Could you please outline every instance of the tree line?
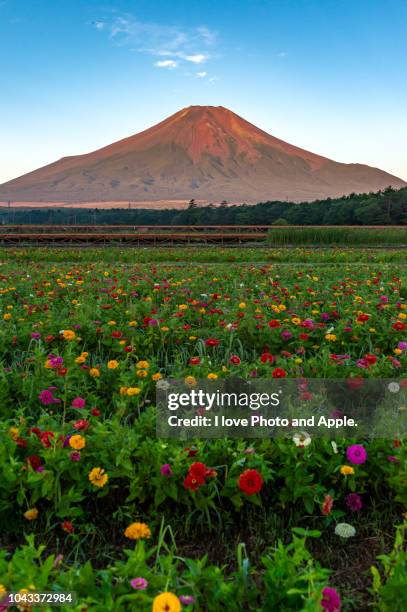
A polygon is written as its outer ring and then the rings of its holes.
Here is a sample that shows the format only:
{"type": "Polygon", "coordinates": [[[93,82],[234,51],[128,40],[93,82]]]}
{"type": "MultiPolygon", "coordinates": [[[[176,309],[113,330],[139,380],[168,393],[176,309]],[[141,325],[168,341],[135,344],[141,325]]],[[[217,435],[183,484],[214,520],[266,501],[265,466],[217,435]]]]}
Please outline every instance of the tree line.
{"type": "Polygon", "coordinates": [[[225,201],[220,205],[197,206],[193,198],[185,210],[166,209],[160,210],[124,208],[120,209],[76,209],[72,208],[32,209],[3,208],[0,212],[0,224],[70,224],[101,225],[105,224],[152,225],[248,225],[254,224],[265,225],[271,224],[280,225],[402,225],[407,224],[407,188],[396,190],[389,188],[376,193],[358,194],[309,202],[266,201],[253,205],[230,205],[225,201]]]}

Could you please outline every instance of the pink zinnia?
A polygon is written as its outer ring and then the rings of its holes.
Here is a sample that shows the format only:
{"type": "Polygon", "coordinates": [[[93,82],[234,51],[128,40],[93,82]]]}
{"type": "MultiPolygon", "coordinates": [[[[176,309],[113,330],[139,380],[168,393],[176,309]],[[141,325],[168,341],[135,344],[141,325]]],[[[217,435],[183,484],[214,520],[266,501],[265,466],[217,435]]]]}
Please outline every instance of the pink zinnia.
{"type": "Polygon", "coordinates": [[[348,461],[354,464],[362,464],[366,462],[367,458],[367,453],[364,447],[360,445],[355,444],[347,448],[346,454],[348,461]]]}
{"type": "Polygon", "coordinates": [[[341,601],[339,593],[333,588],[329,587],[325,587],[322,592],[322,596],[321,605],[323,609],[327,612],[340,612],[341,605],[341,601]]]}
{"type": "Polygon", "coordinates": [[[179,600],[180,598],[181,603],[186,606],[191,605],[195,603],[195,598],[191,595],[180,595],[179,600]]]}
{"type": "Polygon", "coordinates": [[[362,500],[360,496],[356,493],[351,493],[347,495],[346,499],[346,503],[350,510],[354,511],[355,512],[360,511],[362,507],[362,500]]]}
{"type": "Polygon", "coordinates": [[[171,467],[169,464],[163,464],[160,469],[161,474],[164,476],[168,477],[168,478],[172,476],[173,474],[171,467]]]}
{"type": "Polygon", "coordinates": [[[145,590],[148,586],[148,582],[145,578],[141,577],[133,578],[130,582],[131,587],[136,590],[145,590]]]}
{"type": "Polygon", "coordinates": [[[39,396],[39,399],[43,405],[47,405],[59,403],[62,401],[59,399],[54,397],[52,390],[51,389],[53,388],[49,388],[44,390],[40,392],[39,396]]]}
{"type": "Polygon", "coordinates": [[[85,407],[86,402],[84,398],[80,397],[77,397],[73,399],[71,405],[74,408],[78,408],[80,409],[85,407]]]}

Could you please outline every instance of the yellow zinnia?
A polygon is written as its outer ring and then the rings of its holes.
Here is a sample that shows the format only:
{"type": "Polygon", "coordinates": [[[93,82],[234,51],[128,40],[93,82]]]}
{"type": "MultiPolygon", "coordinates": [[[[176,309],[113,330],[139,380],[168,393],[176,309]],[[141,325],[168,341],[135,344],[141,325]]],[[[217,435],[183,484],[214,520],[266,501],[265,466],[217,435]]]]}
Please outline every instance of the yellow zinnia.
{"type": "Polygon", "coordinates": [[[82,436],[78,434],[71,436],[69,440],[69,444],[72,448],[76,450],[80,450],[84,448],[86,444],[85,438],[82,436]]]}
{"type": "Polygon", "coordinates": [[[74,331],[70,330],[62,330],[61,334],[65,340],[66,340],[70,341],[75,339],[76,335],[74,331]]]}
{"type": "Polygon", "coordinates": [[[149,362],[145,360],[144,360],[137,362],[136,367],[138,369],[148,369],[149,367],[149,362]]]}
{"type": "Polygon", "coordinates": [[[119,362],[116,360],[110,360],[107,365],[108,369],[115,369],[119,366],[119,362]]]}
{"type": "Polygon", "coordinates": [[[38,510],[37,508],[33,508],[28,510],[24,513],[24,517],[28,520],[35,520],[38,516],[38,510]]]}
{"type": "Polygon", "coordinates": [[[354,468],[352,466],[344,465],[342,467],[341,465],[340,471],[342,475],[351,475],[355,473],[354,470],[354,468]]]}
{"type": "Polygon", "coordinates": [[[127,527],[124,534],[127,538],[135,540],[143,539],[151,537],[151,532],[148,526],[144,523],[134,522],[127,527]]]}
{"type": "Polygon", "coordinates": [[[170,592],[163,592],[158,595],[154,598],[153,603],[152,612],[181,612],[181,604],[179,598],[174,594],[170,592]]]}
{"type": "Polygon", "coordinates": [[[104,469],[99,467],[95,467],[89,472],[88,477],[89,481],[95,486],[101,488],[107,483],[108,479],[108,475],[106,474],[104,469]]]}

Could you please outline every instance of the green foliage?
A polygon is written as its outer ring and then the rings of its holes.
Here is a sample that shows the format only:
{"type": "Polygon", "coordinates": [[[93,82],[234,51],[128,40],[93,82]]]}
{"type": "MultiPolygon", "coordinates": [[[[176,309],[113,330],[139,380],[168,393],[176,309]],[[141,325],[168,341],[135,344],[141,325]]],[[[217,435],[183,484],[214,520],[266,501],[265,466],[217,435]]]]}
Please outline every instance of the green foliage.
{"type": "Polygon", "coordinates": [[[407,527],[407,523],[397,527],[395,540],[393,550],[388,554],[377,557],[381,564],[381,574],[376,566],[372,566],[371,570],[373,578],[372,592],[375,597],[374,609],[383,612],[392,612],[396,609],[403,610],[407,609],[407,552],[405,546],[405,534],[407,527]]]}
{"type": "Polygon", "coordinates": [[[197,206],[195,200],[191,200],[187,209],[181,211],[172,209],[163,210],[139,209],[128,209],[127,202],[122,209],[75,209],[64,208],[24,210],[13,208],[0,210],[0,223],[25,224],[83,224],[94,225],[98,224],[159,225],[182,225],[223,224],[227,225],[250,224],[275,224],[278,220],[293,225],[394,225],[407,224],[407,188],[396,190],[389,188],[376,193],[358,194],[303,203],[280,201],[268,201],[253,205],[245,205],[197,206]]]}
{"type": "Polygon", "coordinates": [[[354,228],[333,228],[315,227],[309,228],[305,227],[290,227],[286,229],[270,229],[268,233],[268,244],[277,246],[284,245],[288,246],[295,245],[304,245],[308,244],[313,245],[347,246],[370,245],[374,246],[397,245],[407,245],[407,227],[374,229],[353,227],[354,228]]]}
{"type": "MultiPolygon", "coordinates": [[[[294,534],[292,542],[285,545],[280,541],[275,549],[271,549],[263,556],[261,567],[252,567],[243,544],[237,547],[237,565],[235,571],[226,576],[225,568],[209,564],[206,555],[199,560],[178,556],[175,542],[168,538],[168,528],[162,528],[156,546],[147,546],[140,540],[133,548],[125,549],[123,558],[102,569],[94,569],[90,561],[80,566],[71,567],[60,557],[45,555],[44,546],[35,547],[33,535],[27,538],[26,544],[17,549],[10,558],[3,550],[0,557],[1,587],[9,591],[19,591],[26,588],[30,592],[58,591],[75,592],[78,604],[61,608],[79,612],[85,608],[97,612],[108,610],[124,612],[136,609],[141,612],[150,612],[154,597],[161,592],[170,591],[179,596],[192,596],[194,601],[193,611],[218,612],[223,609],[233,612],[239,612],[243,609],[283,612],[291,610],[315,610],[319,608],[322,589],[325,585],[330,572],[316,563],[306,548],[306,536],[318,537],[319,533],[299,530],[301,537],[294,534]],[[134,590],[131,586],[131,579],[140,577],[148,582],[145,590],[134,590]]],[[[50,612],[51,607],[40,607],[45,612],[50,612]]]]}

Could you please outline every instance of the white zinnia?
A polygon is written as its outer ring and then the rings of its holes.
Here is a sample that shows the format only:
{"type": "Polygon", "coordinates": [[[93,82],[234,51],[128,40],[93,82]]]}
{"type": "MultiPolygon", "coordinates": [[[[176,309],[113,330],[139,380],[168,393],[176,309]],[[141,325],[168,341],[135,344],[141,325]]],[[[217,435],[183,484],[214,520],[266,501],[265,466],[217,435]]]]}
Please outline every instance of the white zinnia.
{"type": "Polygon", "coordinates": [[[341,537],[346,539],[355,536],[356,532],[355,528],[351,525],[347,523],[338,523],[335,528],[335,534],[341,537]]]}

